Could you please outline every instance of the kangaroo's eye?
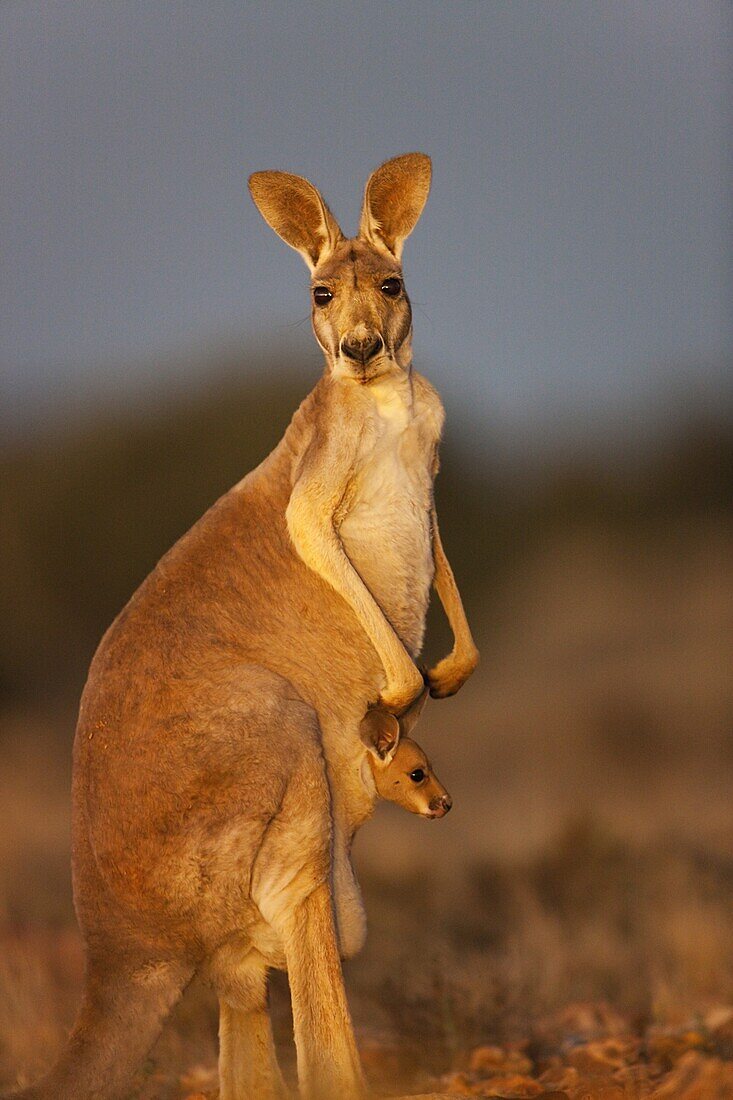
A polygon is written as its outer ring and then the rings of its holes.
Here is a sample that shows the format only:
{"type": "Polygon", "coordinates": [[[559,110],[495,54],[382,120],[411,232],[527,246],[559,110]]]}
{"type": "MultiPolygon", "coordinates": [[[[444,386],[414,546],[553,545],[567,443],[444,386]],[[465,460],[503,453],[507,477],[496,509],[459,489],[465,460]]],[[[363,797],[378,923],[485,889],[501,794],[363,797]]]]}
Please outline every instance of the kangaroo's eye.
{"type": "Polygon", "coordinates": [[[333,294],[326,286],[316,286],[313,290],[313,299],[317,306],[326,306],[333,298],[333,294]]]}
{"type": "Polygon", "coordinates": [[[418,768],[409,773],[410,779],[415,783],[420,783],[425,779],[425,773],[422,768],[418,768]]]}
{"type": "Polygon", "coordinates": [[[398,296],[402,289],[402,280],[396,277],[391,277],[384,280],[381,284],[380,289],[386,295],[393,298],[398,296]]]}

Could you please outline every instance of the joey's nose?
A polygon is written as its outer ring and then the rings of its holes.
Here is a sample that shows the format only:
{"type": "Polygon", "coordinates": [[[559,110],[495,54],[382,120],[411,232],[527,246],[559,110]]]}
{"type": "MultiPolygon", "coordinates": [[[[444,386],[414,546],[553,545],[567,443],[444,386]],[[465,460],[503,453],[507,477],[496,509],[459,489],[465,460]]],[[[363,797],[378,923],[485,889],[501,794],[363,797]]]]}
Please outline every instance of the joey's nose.
{"type": "Polygon", "coordinates": [[[344,338],[341,342],[341,350],[344,355],[357,362],[364,364],[381,350],[383,346],[382,338],[374,333],[363,336],[356,336],[352,335],[344,338]]]}
{"type": "Polygon", "coordinates": [[[431,801],[430,808],[434,815],[438,817],[442,817],[449,812],[452,806],[452,798],[447,794],[438,797],[431,801]]]}

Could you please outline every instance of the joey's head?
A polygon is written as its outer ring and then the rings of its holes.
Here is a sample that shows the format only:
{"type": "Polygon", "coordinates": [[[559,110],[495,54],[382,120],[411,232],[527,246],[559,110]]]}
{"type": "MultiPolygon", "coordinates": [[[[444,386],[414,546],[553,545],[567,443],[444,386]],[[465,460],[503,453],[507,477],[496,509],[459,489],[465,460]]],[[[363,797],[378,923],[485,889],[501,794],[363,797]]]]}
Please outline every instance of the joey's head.
{"type": "Polygon", "coordinates": [[[371,175],[366,185],[358,236],[346,239],[317,189],[304,178],[276,171],[253,173],[249,182],[252,198],[268,224],[292,247],[301,253],[311,273],[310,291],[314,332],[333,376],[365,385],[387,376],[410,371],[412,316],[401,267],[402,246],[418,221],[428,195],[431,176],[430,159],[424,154],[412,153],[389,160],[371,175]]]}
{"type": "Polygon", "coordinates": [[[401,806],[408,811],[430,819],[443,817],[451,809],[452,799],[433,771],[432,766],[421,746],[408,736],[416,721],[425,699],[425,692],[416,705],[399,719],[381,708],[370,708],[360,726],[361,738],[367,748],[367,757],[378,795],[401,806]]]}
{"type": "Polygon", "coordinates": [[[371,754],[369,759],[377,790],[380,797],[396,803],[411,812],[432,819],[443,817],[451,809],[452,800],[446,789],[437,778],[422,747],[409,737],[402,737],[389,761],[384,763],[371,754]]]}

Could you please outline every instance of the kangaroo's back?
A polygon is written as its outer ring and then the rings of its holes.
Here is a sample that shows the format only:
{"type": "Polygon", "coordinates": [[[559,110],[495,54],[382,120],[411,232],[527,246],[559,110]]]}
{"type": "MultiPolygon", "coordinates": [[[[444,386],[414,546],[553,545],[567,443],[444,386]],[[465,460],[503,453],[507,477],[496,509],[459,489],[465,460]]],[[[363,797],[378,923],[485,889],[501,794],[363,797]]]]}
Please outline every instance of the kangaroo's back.
{"type": "Polygon", "coordinates": [[[324,401],[321,382],[298,409],[283,439],[263,463],[219,499],[159,562],[106,633],[93,660],[80,711],[80,735],[87,734],[101,721],[109,731],[112,719],[124,727],[126,739],[136,727],[149,740],[155,721],[185,708],[185,701],[211,679],[221,680],[221,671],[246,662],[262,666],[291,680],[310,703],[327,713],[336,696],[358,696],[357,708],[382,686],[379,664],[370,641],[353,610],[323,578],[307,567],[294,548],[285,517],[298,465],[319,425],[318,416],[324,401]]]}

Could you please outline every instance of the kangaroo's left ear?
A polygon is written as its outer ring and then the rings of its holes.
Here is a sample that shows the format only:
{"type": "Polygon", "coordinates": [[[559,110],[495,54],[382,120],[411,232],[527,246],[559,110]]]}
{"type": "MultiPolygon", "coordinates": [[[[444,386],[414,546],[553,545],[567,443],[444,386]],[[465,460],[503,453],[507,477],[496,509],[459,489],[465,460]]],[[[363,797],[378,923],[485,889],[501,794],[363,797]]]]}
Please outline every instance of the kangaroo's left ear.
{"type": "Polygon", "coordinates": [[[400,738],[400,724],[395,716],[377,705],[368,709],[360,724],[360,735],[363,742],[369,750],[383,763],[387,763],[396,749],[400,738]]]}
{"type": "Polygon", "coordinates": [[[400,258],[404,241],[413,230],[421,214],[429,194],[431,179],[431,161],[427,155],[420,153],[410,153],[389,160],[373,172],[366,184],[360,226],[360,236],[374,244],[387,248],[396,259],[400,258]]]}

